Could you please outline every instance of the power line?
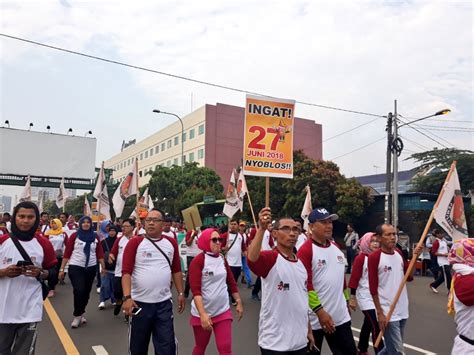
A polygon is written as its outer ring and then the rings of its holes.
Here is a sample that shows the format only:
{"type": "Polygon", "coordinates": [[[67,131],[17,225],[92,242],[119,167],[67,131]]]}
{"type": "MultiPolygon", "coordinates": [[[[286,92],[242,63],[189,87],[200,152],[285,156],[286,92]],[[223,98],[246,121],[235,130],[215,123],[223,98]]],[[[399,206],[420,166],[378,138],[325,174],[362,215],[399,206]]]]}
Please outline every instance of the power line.
{"type": "Polygon", "coordinates": [[[461,127],[463,126],[445,126],[429,125],[419,124],[420,127],[428,128],[443,129],[449,130],[450,129],[470,130],[474,130],[474,128],[468,127],[470,126],[461,127]]]}
{"type": "Polygon", "coordinates": [[[335,160],[353,153],[357,151],[361,150],[376,143],[386,139],[386,137],[383,137],[377,140],[360,147],[357,148],[351,151],[333,158],[327,160],[335,160]]]}
{"type": "Polygon", "coordinates": [[[474,124],[474,121],[470,120],[448,120],[435,119],[431,119],[428,121],[433,121],[447,123],[455,122],[462,123],[469,123],[474,124]]]}
{"type": "MultiPolygon", "coordinates": [[[[417,125],[415,126],[425,131],[426,132],[428,132],[433,136],[441,140],[455,148],[457,148],[456,146],[445,139],[427,129],[421,128],[417,125]]],[[[446,148],[448,148],[447,146],[446,148]]]]}
{"type": "MultiPolygon", "coordinates": [[[[15,36],[0,33],[1,36],[39,46],[64,52],[96,60],[140,70],[187,81],[209,86],[237,92],[261,96],[277,98],[273,96],[246,90],[205,81],[191,78],[180,75],[169,73],[140,66],[117,61],[84,53],[63,48],[15,36]]],[[[382,115],[347,109],[324,105],[301,101],[297,101],[295,102],[304,105],[328,109],[357,114],[377,117],[382,118],[386,118],[386,116],[382,115]]]]}
{"type": "Polygon", "coordinates": [[[432,131],[450,132],[457,132],[472,133],[470,134],[474,133],[474,129],[452,129],[434,128],[422,128],[424,129],[432,131]]]}
{"type": "Polygon", "coordinates": [[[404,140],[406,140],[411,143],[415,145],[419,148],[422,149],[429,150],[431,149],[419,143],[408,138],[404,136],[399,135],[399,137],[403,139],[404,140]]]}
{"type": "MultiPolygon", "coordinates": [[[[409,125],[409,123],[406,127],[410,128],[416,131],[426,137],[438,144],[446,148],[450,148],[449,147],[433,138],[429,136],[412,125],[409,125]]],[[[406,123],[408,123],[402,120],[402,119],[398,118],[401,122],[406,123]]]]}
{"type": "Polygon", "coordinates": [[[345,131],[342,132],[336,135],[330,137],[322,141],[325,142],[326,142],[333,139],[345,134],[353,131],[359,128],[367,125],[381,118],[379,117],[378,117],[374,119],[362,124],[345,131]]]}

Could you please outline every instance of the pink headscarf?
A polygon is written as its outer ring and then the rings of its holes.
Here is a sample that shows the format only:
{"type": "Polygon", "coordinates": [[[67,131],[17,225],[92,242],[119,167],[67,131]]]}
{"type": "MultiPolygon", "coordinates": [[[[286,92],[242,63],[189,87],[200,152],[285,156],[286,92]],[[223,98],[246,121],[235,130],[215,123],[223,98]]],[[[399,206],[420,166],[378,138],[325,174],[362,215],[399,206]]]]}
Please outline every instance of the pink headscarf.
{"type": "Polygon", "coordinates": [[[202,232],[197,242],[199,249],[203,250],[205,252],[214,254],[216,254],[211,251],[211,241],[212,233],[216,231],[217,230],[212,228],[208,228],[203,231],[202,232]]]}
{"type": "Polygon", "coordinates": [[[448,255],[448,261],[452,264],[464,264],[474,268],[474,239],[470,238],[465,238],[467,239],[462,239],[455,242],[452,247],[448,255]]]}
{"type": "Polygon", "coordinates": [[[375,233],[371,232],[367,232],[369,233],[365,233],[361,239],[360,238],[357,244],[362,253],[368,255],[373,251],[370,247],[371,240],[375,233]]]}

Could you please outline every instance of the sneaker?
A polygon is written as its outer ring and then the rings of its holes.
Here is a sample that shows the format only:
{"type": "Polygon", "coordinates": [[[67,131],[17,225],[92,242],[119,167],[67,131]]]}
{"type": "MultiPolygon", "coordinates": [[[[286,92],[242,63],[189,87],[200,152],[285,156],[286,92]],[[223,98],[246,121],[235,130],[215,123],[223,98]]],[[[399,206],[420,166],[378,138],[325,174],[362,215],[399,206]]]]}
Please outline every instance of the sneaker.
{"type": "Polygon", "coordinates": [[[81,324],[82,325],[87,323],[87,320],[82,314],[80,322],[81,324]]]}
{"type": "Polygon", "coordinates": [[[98,295],[99,293],[100,295],[100,291],[101,289],[99,286],[96,291],[98,295]]]}
{"type": "Polygon", "coordinates": [[[74,317],[72,322],[71,324],[71,328],[77,328],[79,327],[81,323],[81,318],[83,317],[79,316],[78,317],[74,317]]]}
{"type": "Polygon", "coordinates": [[[55,291],[54,290],[50,290],[48,293],[47,297],[50,298],[51,298],[55,296],[55,291]]]}
{"type": "Polygon", "coordinates": [[[114,302],[111,302],[111,305],[115,306],[116,304],[115,300],[114,302]]]}
{"type": "Polygon", "coordinates": [[[431,285],[429,285],[429,286],[433,293],[437,294],[438,292],[436,288],[435,288],[431,285]]]}
{"type": "Polygon", "coordinates": [[[100,302],[98,307],[100,311],[101,310],[105,309],[105,302],[100,302]]]}
{"type": "Polygon", "coordinates": [[[250,283],[250,284],[247,285],[248,290],[249,289],[251,289],[255,286],[254,285],[250,283]]]}
{"type": "Polygon", "coordinates": [[[129,323],[129,316],[127,315],[125,315],[124,321],[125,323],[129,323]]]}
{"type": "Polygon", "coordinates": [[[120,313],[121,307],[121,305],[116,304],[114,308],[113,314],[116,316],[120,313]]]}
{"type": "Polygon", "coordinates": [[[64,280],[60,280],[59,283],[61,285],[65,285],[65,281],[64,280]]]}
{"type": "Polygon", "coordinates": [[[258,295],[253,295],[252,293],[252,300],[260,301],[261,300],[259,295],[257,294],[258,295]]]}

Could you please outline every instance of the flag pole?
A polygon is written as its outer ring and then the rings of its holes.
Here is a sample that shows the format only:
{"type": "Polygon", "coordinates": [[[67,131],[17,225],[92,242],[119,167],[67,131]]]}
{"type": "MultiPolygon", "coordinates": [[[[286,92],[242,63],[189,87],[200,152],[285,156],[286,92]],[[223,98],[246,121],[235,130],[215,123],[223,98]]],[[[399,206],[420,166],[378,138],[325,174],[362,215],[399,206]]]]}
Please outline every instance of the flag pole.
{"type": "MultiPolygon", "coordinates": [[[[98,199],[97,197],[97,209],[98,213],[97,218],[97,224],[96,231],[99,232],[100,217],[101,213],[100,203],[101,199],[101,195],[100,194],[98,199]]],[[[105,180],[104,161],[102,161],[101,168],[100,172],[99,170],[98,180],[101,178],[101,172],[103,172],[104,176],[104,180],[105,180]]],[[[101,191],[102,193],[103,186],[100,187],[102,187],[101,191]]],[[[100,183],[102,184],[102,180],[100,183]]],[[[98,182],[100,181],[96,181],[98,182]]]]}
{"type": "Polygon", "coordinates": [[[265,180],[265,207],[269,207],[270,203],[269,201],[270,197],[270,182],[269,177],[266,177],[265,180]]]}
{"type": "MultiPolygon", "coordinates": [[[[423,246],[425,239],[430,227],[434,217],[434,212],[438,206],[444,194],[444,188],[446,184],[449,180],[456,166],[457,161],[453,161],[442,188],[441,191],[433,208],[422,235],[418,243],[417,244],[416,248],[423,246]]],[[[413,268],[416,262],[417,258],[413,257],[412,258],[405,274],[402,282],[400,285],[393,301],[386,316],[387,322],[389,322],[397,303],[410,275],[413,268]]],[[[384,332],[381,330],[375,343],[373,348],[378,348],[382,339],[384,332]]]]}
{"type": "MultiPolygon", "coordinates": [[[[252,203],[250,197],[249,191],[246,192],[248,193],[247,194],[248,199],[251,212],[253,220],[255,227],[256,228],[257,228],[257,224],[253,208],[252,203]]],[[[248,191],[248,189],[248,185],[247,188],[248,191]]]]}
{"type": "Polygon", "coordinates": [[[136,183],[136,188],[137,192],[136,197],[136,216],[140,221],[139,208],[139,203],[140,196],[139,187],[139,183],[138,164],[138,160],[136,157],[135,161],[135,165],[136,183]]]}

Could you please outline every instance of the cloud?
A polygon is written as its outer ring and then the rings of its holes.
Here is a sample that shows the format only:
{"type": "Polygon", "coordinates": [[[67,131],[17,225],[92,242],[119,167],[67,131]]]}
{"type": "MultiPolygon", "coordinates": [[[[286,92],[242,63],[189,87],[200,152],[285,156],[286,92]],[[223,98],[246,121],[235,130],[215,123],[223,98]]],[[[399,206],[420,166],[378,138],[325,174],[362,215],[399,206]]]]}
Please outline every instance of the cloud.
{"type": "MultiPolygon", "coordinates": [[[[399,99],[399,112],[408,117],[423,117],[446,106],[454,111],[446,120],[472,120],[472,4],[468,2],[433,2],[417,1],[390,3],[366,2],[243,1],[222,3],[217,1],[139,2],[112,1],[90,2],[70,1],[52,2],[7,2],[2,5],[3,18],[2,32],[167,72],[215,83],[297,100],[382,114],[393,111],[393,99],[399,99]]],[[[244,95],[145,72],[103,64],[103,70],[122,71],[133,82],[129,99],[132,106],[148,105],[152,102],[164,109],[183,115],[190,111],[192,93],[194,109],[203,104],[220,102],[242,106],[244,102],[244,95]]],[[[63,64],[58,59],[62,54],[1,38],[3,66],[26,65],[49,70],[63,64]]],[[[370,117],[311,107],[298,104],[297,114],[323,124],[324,138],[368,121],[370,117]]],[[[382,119],[353,132],[327,142],[323,149],[325,159],[336,157],[384,136],[385,123],[382,119]]],[[[384,141],[336,161],[347,175],[373,174],[373,165],[384,166],[384,141]]],[[[98,159],[109,158],[120,147],[106,134],[104,122],[103,127],[96,129],[99,143],[98,159]]],[[[435,133],[463,148],[472,148],[472,134],[438,131],[435,133]]],[[[151,131],[136,129],[117,128],[115,140],[146,137],[151,131]]],[[[430,148],[437,144],[407,128],[402,134],[430,148]]],[[[88,67],[99,65],[86,60],[76,60],[73,70],[86,73],[88,67]]],[[[116,127],[126,127],[127,117],[111,110],[110,115],[121,121],[116,127]]],[[[149,118],[137,117],[136,123],[152,130],[158,127],[149,123],[149,118]]],[[[407,142],[407,149],[419,152],[419,148],[407,142]]],[[[77,91],[84,90],[85,83],[78,81],[77,91]]],[[[404,162],[402,168],[410,168],[410,163],[404,162]]],[[[105,122],[112,122],[111,117],[104,117],[105,122]]]]}

